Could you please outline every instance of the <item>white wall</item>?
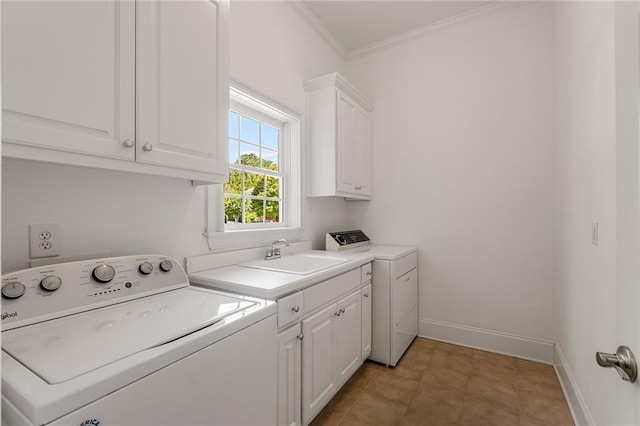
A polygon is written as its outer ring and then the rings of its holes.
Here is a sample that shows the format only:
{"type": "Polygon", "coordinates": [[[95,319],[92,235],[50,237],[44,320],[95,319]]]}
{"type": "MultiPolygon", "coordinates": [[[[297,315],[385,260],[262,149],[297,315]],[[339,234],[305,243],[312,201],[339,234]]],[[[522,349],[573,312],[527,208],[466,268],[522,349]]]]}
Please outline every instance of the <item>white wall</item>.
{"type": "MultiPolygon", "coordinates": [[[[554,340],[553,277],[554,185],[552,7],[545,3],[537,3],[454,26],[440,32],[349,63],[347,73],[375,103],[373,123],[373,201],[348,204],[350,227],[360,227],[378,243],[409,244],[419,247],[420,264],[419,311],[422,335],[431,335],[434,326],[451,325],[484,329],[536,339],[554,340]]],[[[446,332],[438,337],[475,345],[480,344],[446,332]]],[[[551,361],[551,345],[546,345],[546,360],[551,361]]]]}
{"type": "Polygon", "coordinates": [[[556,108],[557,172],[557,305],[557,341],[563,364],[561,372],[574,381],[570,396],[581,423],[606,424],[637,424],[640,387],[622,383],[613,370],[599,368],[594,361],[595,351],[613,352],[618,345],[627,344],[638,354],[639,333],[638,318],[638,220],[638,12],[637,5],[632,2],[617,5],[612,2],[561,2],[555,5],[556,108]],[[591,222],[599,222],[599,246],[591,245],[591,222]]]}
{"type": "MultiPolygon", "coordinates": [[[[28,223],[56,223],[60,224],[62,256],[108,250],[117,255],[147,252],[166,254],[178,259],[206,252],[208,248],[202,233],[205,227],[205,188],[192,188],[189,181],[82,168],[3,159],[2,176],[2,247],[2,272],[28,267],[28,223]]],[[[330,72],[341,71],[342,61],[304,22],[286,2],[233,2],[231,10],[231,77],[302,115],[304,111],[303,81],[330,72]]],[[[346,227],[344,200],[337,199],[307,199],[303,197],[303,226],[309,228],[307,234],[313,238],[315,247],[322,248],[325,232],[346,227]]]]}

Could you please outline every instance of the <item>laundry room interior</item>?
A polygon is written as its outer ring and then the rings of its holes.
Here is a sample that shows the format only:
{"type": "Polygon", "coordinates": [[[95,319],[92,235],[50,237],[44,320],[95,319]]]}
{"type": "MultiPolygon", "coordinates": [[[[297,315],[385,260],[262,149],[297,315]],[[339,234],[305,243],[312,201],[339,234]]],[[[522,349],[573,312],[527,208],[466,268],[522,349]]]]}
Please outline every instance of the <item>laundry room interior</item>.
{"type": "MultiPolygon", "coordinates": [[[[204,424],[472,424],[530,425],[640,425],[640,388],[633,353],[640,354],[640,4],[635,1],[290,1],[188,0],[197,6],[181,15],[181,2],[112,0],[68,2],[69,10],[39,15],[39,6],[51,10],[64,3],[2,1],[2,424],[93,424],[80,422],[102,417],[101,424],[127,424],[126,418],[108,419],[115,405],[104,405],[105,414],[90,413],[99,392],[59,411],[16,403],[23,374],[45,377],[36,366],[33,373],[20,371],[19,341],[38,325],[71,319],[67,304],[34,316],[33,323],[19,317],[32,293],[38,300],[53,300],[69,285],[56,262],[94,262],[86,287],[105,288],[114,304],[141,303],[120,296],[146,276],[168,276],[179,286],[210,289],[255,303],[252,313],[269,334],[261,334],[265,355],[258,365],[247,356],[246,376],[235,370],[250,346],[231,345],[240,325],[257,332],[246,319],[229,320],[224,354],[197,368],[224,370],[224,359],[238,357],[232,368],[248,397],[226,404],[238,410],[204,424]],[[358,293],[357,348],[348,372],[305,354],[315,350],[313,320],[331,303],[334,334],[325,338],[340,346],[342,317],[348,318],[350,292],[358,293]],[[376,278],[387,276],[416,286],[406,301],[377,310],[376,278]],[[159,163],[172,155],[213,158],[202,167],[159,163]],[[416,332],[395,331],[400,347],[394,351],[394,328],[404,326],[395,316],[405,306],[416,332]],[[385,357],[376,358],[380,328],[388,327],[385,357]],[[22,282],[21,271],[40,267],[34,286],[22,282]],[[255,400],[257,418],[234,417],[255,400]],[[290,330],[298,346],[275,345],[290,330]],[[356,134],[358,142],[343,149],[341,135],[356,134]],[[343,122],[344,101],[356,112],[343,122]],[[258,369],[265,380],[249,392],[258,369]],[[279,129],[275,149],[267,130],[279,129]],[[53,233],[53,247],[37,237],[53,233]],[[364,331],[366,305],[370,311],[368,335],[364,331]],[[248,182],[256,177],[264,187],[256,190],[248,182]],[[195,142],[181,148],[181,137],[195,142]],[[56,255],[33,253],[55,249],[56,255]]],[[[131,419],[151,419],[149,401],[123,410],[131,419]]],[[[70,373],[64,386],[101,369],[70,373]]],[[[168,424],[202,424],[205,417],[187,417],[168,424]]],[[[105,301],[94,305],[98,289],[86,309],[107,310],[105,301]]],[[[128,387],[109,380],[110,393],[128,387]]],[[[324,353],[341,360],[340,348],[324,353]]]]}

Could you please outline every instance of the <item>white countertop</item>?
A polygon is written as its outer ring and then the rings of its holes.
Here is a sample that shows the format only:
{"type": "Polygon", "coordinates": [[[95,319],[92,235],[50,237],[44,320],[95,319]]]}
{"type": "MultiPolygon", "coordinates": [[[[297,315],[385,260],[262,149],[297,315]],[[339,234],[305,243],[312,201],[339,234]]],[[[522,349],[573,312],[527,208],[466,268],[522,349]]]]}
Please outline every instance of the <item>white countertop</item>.
{"type": "Polygon", "coordinates": [[[235,265],[211,269],[188,274],[190,282],[197,285],[210,287],[240,294],[273,300],[360,267],[376,258],[372,252],[335,252],[313,251],[314,255],[324,253],[328,256],[336,257],[346,257],[348,261],[312,274],[304,275],[271,271],[235,265]]]}

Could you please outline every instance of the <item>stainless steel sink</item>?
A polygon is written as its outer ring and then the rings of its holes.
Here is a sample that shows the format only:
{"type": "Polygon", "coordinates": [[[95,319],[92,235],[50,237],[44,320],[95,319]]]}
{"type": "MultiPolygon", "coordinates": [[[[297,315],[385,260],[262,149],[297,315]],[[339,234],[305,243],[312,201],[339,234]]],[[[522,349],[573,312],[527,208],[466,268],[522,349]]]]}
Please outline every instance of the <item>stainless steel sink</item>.
{"type": "Polygon", "coordinates": [[[281,258],[270,260],[257,260],[239,264],[239,266],[265,270],[302,275],[306,275],[321,271],[341,264],[346,262],[350,259],[340,257],[330,256],[303,252],[295,254],[282,256],[281,258]]]}

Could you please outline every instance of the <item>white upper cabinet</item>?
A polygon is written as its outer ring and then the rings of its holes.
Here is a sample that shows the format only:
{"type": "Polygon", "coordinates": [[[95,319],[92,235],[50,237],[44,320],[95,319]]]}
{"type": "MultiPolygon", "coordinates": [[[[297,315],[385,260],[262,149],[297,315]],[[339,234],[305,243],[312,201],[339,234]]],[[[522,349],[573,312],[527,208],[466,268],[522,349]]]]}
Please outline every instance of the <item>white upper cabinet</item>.
{"type": "Polygon", "coordinates": [[[309,196],[337,196],[356,199],[371,199],[371,147],[370,114],[373,108],[371,103],[356,89],[336,72],[305,83],[307,100],[309,154],[308,163],[310,171],[309,180],[309,196]]]}
{"type": "Polygon", "coordinates": [[[228,86],[228,0],[144,1],[65,1],[22,2],[12,1],[2,3],[3,156],[185,178],[205,183],[225,182],[228,174],[227,144],[228,86]]]}

